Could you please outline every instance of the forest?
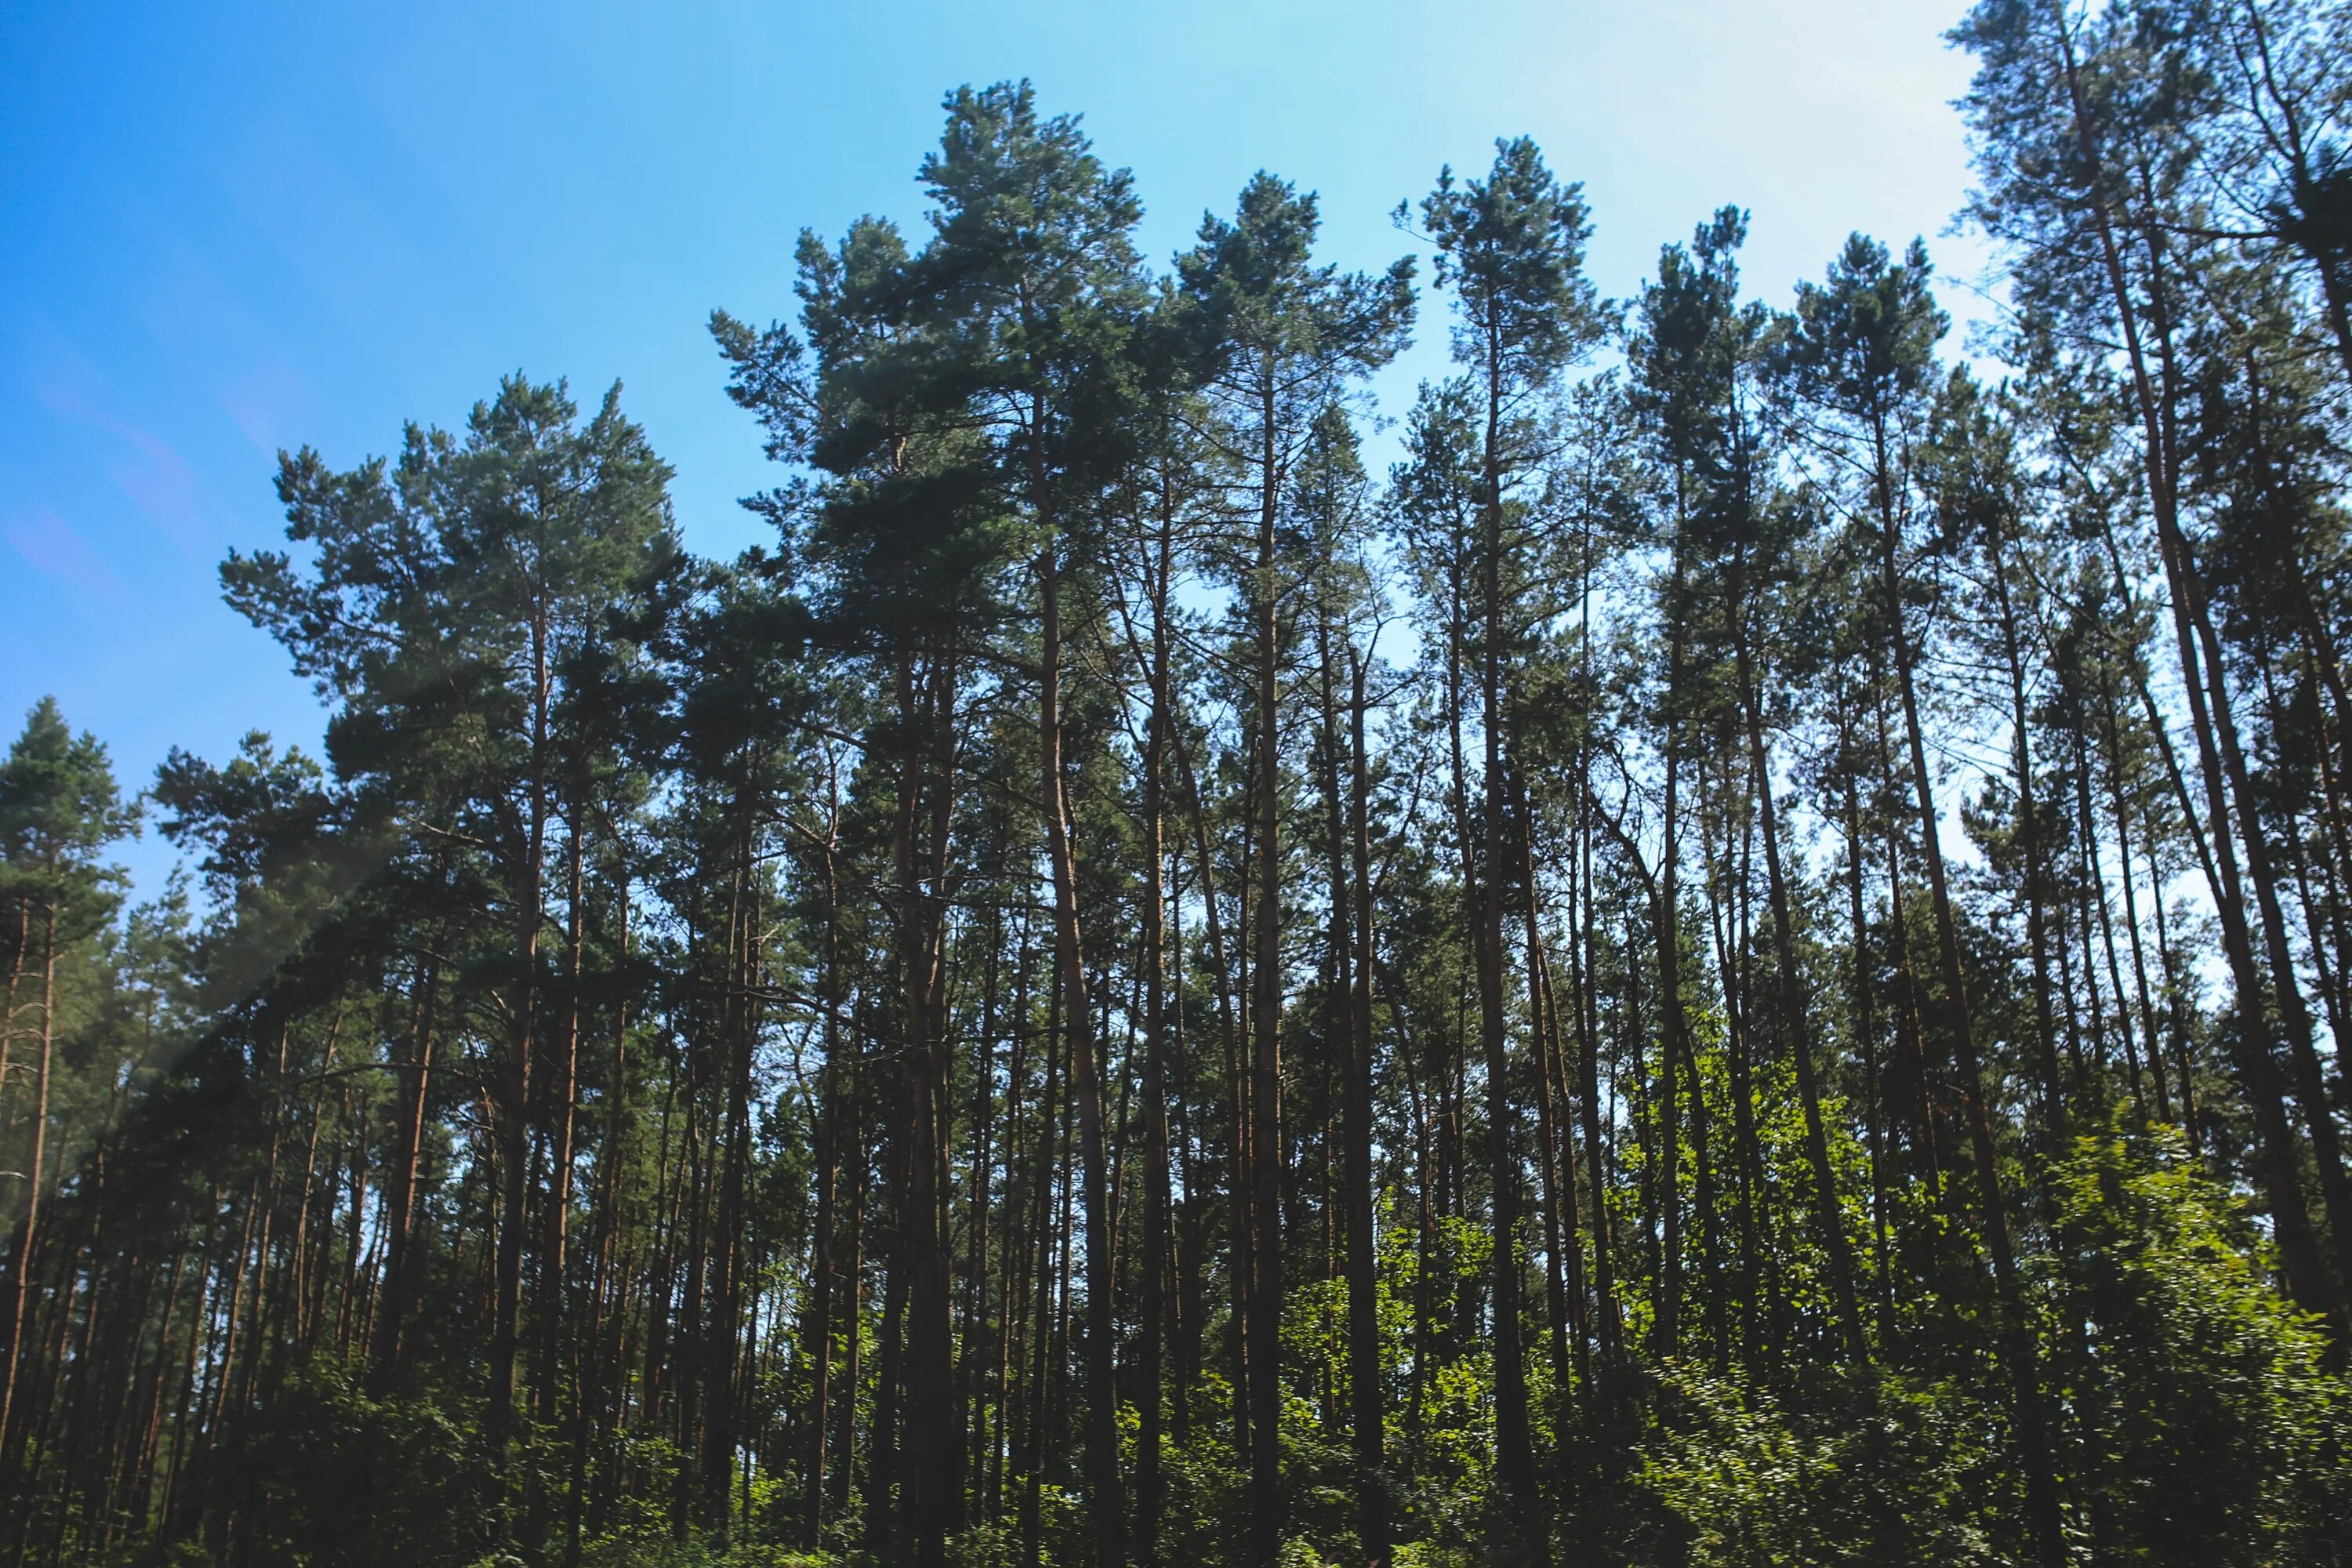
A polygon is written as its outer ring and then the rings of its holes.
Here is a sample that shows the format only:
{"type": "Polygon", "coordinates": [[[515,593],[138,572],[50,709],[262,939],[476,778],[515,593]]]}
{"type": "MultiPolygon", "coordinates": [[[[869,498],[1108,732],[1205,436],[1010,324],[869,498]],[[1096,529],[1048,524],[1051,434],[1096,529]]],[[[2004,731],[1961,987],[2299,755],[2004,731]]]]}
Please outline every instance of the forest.
{"type": "Polygon", "coordinates": [[[711,314],[712,374],[765,435],[764,544],[723,562],[684,546],[663,460],[624,407],[521,374],[349,468],[308,447],[279,457],[284,538],[228,554],[219,585],[325,704],[321,755],[264,735],[133,781],[45,700],[0,763],[0,1556],[16,1564],[757,1565],[2326,1563],[2352,1559],[2352,8],[2321,0],[1982,0],[1956,26],[1976,184],[1957,221],[1995,247],[1994,317],[1964,338],[1922,241],[1857,235],[1784,298],[1758,298],[1739,272],[1747,212],[1705,214],[1627,300],[1596,290],[1584,189],[1522,138],[1396,207],[1394,265],[1359,274],[1319,259],[1316,195],[1263,173],[1163,266],[1138,254],[1135,182],[1025,82],[955,89],[917,177],[928,223],[803,233],[784,295],[711,314]],[[1453,374],[1384,411],[1374,382],[1415,333],[1450,344],[1453,374]],[[136,899],[115,857],[131,833],[160,833],[184,868],[136,899]]]}

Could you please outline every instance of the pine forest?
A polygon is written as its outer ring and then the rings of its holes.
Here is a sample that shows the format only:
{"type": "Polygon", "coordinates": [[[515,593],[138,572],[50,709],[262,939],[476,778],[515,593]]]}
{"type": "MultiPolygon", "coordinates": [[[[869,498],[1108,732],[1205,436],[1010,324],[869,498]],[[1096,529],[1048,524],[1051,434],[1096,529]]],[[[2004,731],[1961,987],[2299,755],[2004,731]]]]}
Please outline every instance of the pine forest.
{"type": "Polygon", "coordinates": [[[1584,187],[1525,137],[1399,196],[1391,267],[1353,273],[1321,259],[1316,195],[1264,173],[1164,262],[1139,253],[1142,192],[1044,82],[957,88],[915,179],[926,223],[804,232],[772,297],[716,302],[710,374],[765,433],[762,545],[725,562],[687,550],[657,454],[625,399],[517,373],[454,423],[382,432],[388,456],[288,451],[218,585],[325,705],[318,755],[265,734],[132,780],[52,701],[33,709],[0,767],[0,1558],[12,1564],[802,1565],[2343,1563],[2352,1531],[2352,9],[2317,0],[1979,0],[1949,37],[1970,58],[1969,229],[2001,258],[1991,323],[1958,332],[1929,237],[1854,236],[1790,292],[1742,279],[1743,207],[1698,214],[1628,299],[1595,289],[1584,187]],[[1415,336],[1450,345],[1452,374],[1379,403],[1377,377],[1415,336]],[[162,837],[184,870],[134,895],[116,857],[132,833],[162,837]]]}

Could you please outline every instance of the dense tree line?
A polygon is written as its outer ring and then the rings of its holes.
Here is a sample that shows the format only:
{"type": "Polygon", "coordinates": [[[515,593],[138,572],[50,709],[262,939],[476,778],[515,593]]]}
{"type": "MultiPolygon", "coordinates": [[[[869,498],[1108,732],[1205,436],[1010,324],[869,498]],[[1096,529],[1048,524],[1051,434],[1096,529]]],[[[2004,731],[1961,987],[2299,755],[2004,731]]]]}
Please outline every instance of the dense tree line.
{"type": "Polygon", "coordinates": [[[2300,0],[1982,1],[1958,26],[1979,184],[1965,216],[2000,247],[2001,314],[1959,358],[1926,250],[1857,237],[1778,304],[1747,290],[1738,207],[1707,216],[1624,301],[1594,289],[1584,195],[1523,138],[1397,210],[1399,261],[1360,274],[1318,260],[1316,197],[1261,174],[1164,268],[1137,255],[1134,185],[1022,84],[956,91],[919,179],[930,223],[803,236],[782,320],[711,319],[729,390],[766,432],[774,542],[722,563],[681,547],[661,461],[620,407],[527,380],[346,471],[308,448],[281,459],[288,547],[228,557],[223,588],[328,704],[322,761],[254,734],[226,762],[176,753],[135,797],[47,702],[0,765],[0,1161],[10,1223],[0,1267],[0,1547],[14,1563],[2327,1563],[2351,1551],[2352,691],[2346,492],[2352,469],[2352,12],[2300,0]],[[1417,332],[1446,334],[1455,368],[1398,413],[1395,462],[1373,473],[1370,381],[1417,332]],[[144,821],[184,852],[184,876],[132,907],[109,848],[144,821]]]}

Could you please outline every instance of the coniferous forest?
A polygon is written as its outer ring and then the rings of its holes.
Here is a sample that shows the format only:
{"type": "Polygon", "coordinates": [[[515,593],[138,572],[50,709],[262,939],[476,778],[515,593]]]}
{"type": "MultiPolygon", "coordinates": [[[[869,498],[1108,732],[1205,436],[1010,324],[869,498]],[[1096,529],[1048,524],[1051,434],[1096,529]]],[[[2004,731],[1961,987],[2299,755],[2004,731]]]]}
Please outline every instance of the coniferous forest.
{"type": "Polygon", "coordinates": [[[1,765],[0,1552],[12,1564],[577,1564],[2335,1563],[2352,1556],[2352,10],[2316,0],[1981,0],[1951,36],[1973,58],[1971,226],[2002,258],[1995,319],[1963,342],[1922,243],[1856,235],[1790,294],[1761,298],[1739,271],[1746,212],[1702,214],[1631,299],[1595,290],[1582,187],[1524,138],[1398,205],[1393,266],[1355,274],[1319,258],[1316,196],[1263,174],[1165,263],[1138,254],[1141,193],[1076,119],[1025,83],[956,89],[918,177],[929,224],[804,234],[786,289],[712,314],[712,374],[766,434],[772,539],[731,562],[692,555],[626,401],[516,374],[456,424],[384,432],[389,456],[283,455],[284,532],[220,563],[221,588],[326,704],[322,755],[265,736],[133,781],[44,702],[1,765]],[[1414,334],[1450,343],[1454,374],[1381,409],[1373,380],[1414,334]],[[112,857],[134,830],[168,839],[187,870],[135,903],[112,857]]]}

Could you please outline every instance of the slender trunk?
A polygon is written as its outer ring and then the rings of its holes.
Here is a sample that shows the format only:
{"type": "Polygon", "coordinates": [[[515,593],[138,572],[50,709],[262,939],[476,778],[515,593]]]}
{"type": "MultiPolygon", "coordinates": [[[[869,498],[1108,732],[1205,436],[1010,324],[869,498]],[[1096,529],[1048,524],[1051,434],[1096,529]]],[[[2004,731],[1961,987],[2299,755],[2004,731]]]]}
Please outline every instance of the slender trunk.
{"type": "Polygon", "coordinates": [[[1537,1481],[1530,1428],[1519,1300],[1522,1269],[1518,1220],[1520,1166],[1512,1139],[1511,1087],[1505,1015],[1503,857],[1506,831],[1501,671],[1504,633],[1500,561],[1504,551],[1502,487],[1502,366],[1498,349],[1487,356],[1481,563],[1482,631],[1481,687],[1484,746],[1484,809],[1476,879],[1469,889],[1475,917],[1481,1042],[1485,1058],[1493,1258],[1491,1310],[1496,1384],[1496,1465],[1517,1531],[1531,1530],[1537,1481]]]}
{"type": "Polygon", "coordinates": [[[1943,1010],[1966,1115],[1979,1187],[1982,1231],[1992,1261],[2001,1310],[2003,1348],[2014,1390],[2015,1413],[2025,1472],[2028,1513],[2038,1558],[2048,1568],[2064,1558],[2055,1477],[2032,1332],[2026,1319],[1992,1135],[1987,1087],[1979,1066],[1969,995],[1940,847],[1938,820],[1913,679],[1914,657],[1906,630],[1897,562],[1898,531],[1885,424],[1874,423],[1874,486],[1880,516],[1882,576],[1893,664],[1905,720],[1922,842],[1946,994],[1943,1010]]]}
{"type": "Polygon", "coordinates": [[[719,1132],[719,1188],[712,1237],[716,1275],[699,1350],[707,1399],[700,1454],[703,1510],[723,1544],[728,1526],[728,1492],[738,1439],[736,1398],[744,1300],[743,1254],[749,1157],[749,1107],[755,1013],[752,997],[757,963],[760,892],[754,876],[751,820],[758,788],[756,779],[744,780],[735,805],[730,903],[722,953],[719,1030],[725,1055],[724,1118],[719,1132]]]}
{"type": "Polygon", "coordinates": [[[1869,1353],[1854,1284],[1851,1255],[1828,1148],[1813,1055],[1810,1013],[1794,946],[1793,924],[1780,843],[1776,800],[1761,717],[1762,701],[1750,642],[1745,588],[1746,554],[1743,548],[1737,558],[1733,593],[1738,623],[1736,634],[1736,675],[1745,712],[1750,781],[1758,808],[1781,993],[1781,1022],[1796,1078],[1804,1123],[1806,1153],[1812,1175],[1814,1216],[1829,1262],[1832,1284],[1847,1355],[1856,1363],[1867,1362],[1869,1353]]]}
{"type": "MultiPolygon", "coordinates": [[[[945,1538],[961,1504],[962,1437],[953,1390],[952,1309],[949,1245],[944,1227],[945,1169],[949,1140],[946,1068],[947,997],[943,886],[953,793],[956,662],[950,649],[933,648],[918,686],[910,658],[901,669],[901,710],[906,747],[900,776],[897,860],[906,1013],[899,1128],[906,1137],[902,1223],[906,1268],[905,1468],[900,1506],[919,1568],[936,1568],[944,1562],[945,1538]]],[[[1049,694],[1045,720],[1057,736],[1056,711],[1049,694]]],[[[1059,637],[1049,605],[1048,636],[1059,637]]]]}
{"type": "Polygon", "coordinates": [[[1370,763],[1366,741],[1368,658],[1350,649],[1349,843],[1353,883],[1354,958],[1345,1089],[1349,1332],[1353,1447],[1357,1468],[1359,1544],[1367,1568],[1384,1568],[1390,1558],[1390,1484],[1386,1468],[1374,1221],[1376,1174],[1373,1166],[1373,891],[1370,877],[1369,810],[1370,763]]]}
{"type": "Polygon", "coordinates": [[[1579,1047],[1579,1097],[1592,1223],[1593,1277],[1598,1312],[1598,1336],[1605,1361],[1615,1363],[1622,1342],[1611,1235],[1609,1191],[1599,1086],[1599,1026],[1596,991],[1597,934],[1592,849],[1593,795],[1591,775],[1592,710],[1596,689],[1591,665],[1591,608],[1593,543],[1590,510],[1583,519],[1580,555],[1579,698],[1583,710],[1576,731],[1576,879],[1581,893],[1580,927],[1571,934],[1571,987],[1575,999],[1579,1047]]]}
{"type": "MultiPolygon", "coordinates": [[[[986,1473],[984,1447],[990,1426],[985,1384],[990,1350],[988,1326],[992,1259],[990,1217],[994,1189],[996,1064],[1003,939],[1003,909],[990,910],[985,930],[980,1024],[974,1047],[971,1119],[972,1128],[966,1215],[967,1260],[957,1418],[966,1441],[961,1450],[960,1469],[966,1481],[949,1500],[953,1510],[948,1525],[951,1532],[961,1528],[973,1500],[983,1506],[986,1473]]],[[[991,846],[992,859],[1002,865],[1005,848],[1000,842],[991,846]]]]}
{"type": "Polygon", "coordinates": [[[1557,1024],[1552,1008],[1539,919],[1540,901],[1533,846],[1535,823],[1526,790],[1514,765],[1512,776],[1518,853],[1517,869],[1522,882],[1521,914],[1531,1041],[1537,1055],[1538,1168],[1546,1252],[1546,1308],[1556,1407],[1563,1413],[1573,1382],[1569,1348],[1569,1294],[1564,1254],[1574,1233],[1572,1188],[1568,1196],[1569,1217],[1564,1226],[1559,1146],[1559,1089],[1555,1071],[1557,1024]]]}
{"type": "MultiPolygon", "coordinates": [[[[565,1561],[567,1568],[578,1568],[586,1521],[589,1448],[592,1439],[603,1430],[607,1392],[623,1387],[625,1302],[614,1276],[614,1243],[621,1227],[621,1178],[627,1080],[627,1007],[624,1002],[615,1008],[613,1064],[606,1086],[606,1120],[598,1156],[593,1224],[589,1251],[590,1279],[586,1298],[587,1319],[575,1358],[575,1393],[572,1421],[572,1469],[566,1523],[565,1561]]],[[[625,868],[618,879],[618,961],[625,972],[630,946],[630,880],[625,868]]]]}
{"type": "Polygon", "coordinates": [[[1088,1502],[1100,1568],[1115,1568],[1125,1560],[1125,1501],[1120,1475],[1113,1367],[1115,1275],[1105,1155],[1104,1090],[1084,964],[1062,751],[1060,574],[1058,545],[1049,543],[1037,559],[1043,608],[1040,698],[1041,795],[1046,824],[1065,1026],[1068,1032],[1072,1089],[1079,1118],[1087,1268],[1086,1354],[1088,1403],[1086,1438],[1088,1502]]]}
{"type": "Polygon", "coordinates": [[[9,1435],[16,1430],[16,1395],[28,1362],[26,1342],[31,1282],[40,1231],[56,1032],[55,1026],[58,901],[53,894],[44,907],[42,926],[41,1011],[30,1153],[26,1173],[27,1197],[18,1233],[5,1380],[0,1380],[0,1456],[16,1451],[9,1435]]]}
{"type": "MultiPolygon", "coordinates": [[[[501,1468],[509,1463],[517,1436],[514,1405],[524,1254],[536,1023],[539,1007],[539,952],[543,919],[544,843],[549,806],[546,772],[551,693],[550,634],[542,605],[530,627],[533,676],[523,842],[507,851],[521,859],[510,867],[514,956],[519,977],[507,996],[507,1037],[497,1105],[499,1189],[494,1268],[488,1424],[501,1468]]],[[[511,1538],[511,1525],[501,1504],[499,1538],[511,1538]]]]}
{"type": "Polygon", "coordinates": [[[1253,1568],[1268,1568],[1277,1554],[1285,1517],[1281,1489],[1279,1330],[1284,1297],[1281,1210],[1286,1161],[1281,1122],[1284,912],[1279,829],[1280,761],[1278,689],[1280,644],[1276,584],[1276,527],[1282,475],[1276,451],[1276,389],[1270,371],[1259,387],[1259,494],[1255,566],[1250,605],[1256,662],[1254,723],[1255,750],[1252,798],[1255,856],[1250,1089],[1253,1270],[1248,1332],[1250,1425],[1251,1554],[1253,1568]]]}
{"type": "Polygon", "coordinates": [[[1876,1297],[1881,1344],[1886,1347],[1893,1320],[1893,1272],[1890,1265],[1889,1222],[1883,1137],[1883,1102],[1864,885],[1864,847],[1860,809],[1860,766],[1853,751],[1847,717],[1846,692],[1841,679],[1838,697],[1839,760],[1845,775],[1844,805],[1852,979],[1854,1011],[1854,1029],[1864,1065],[1865,1086],[1865,1130],[1871,1170],[1874,1257],[1879,1286],[1876,1297]]]}
{"type": "Polygon", "coordinates": [[[863,1383],[864,1316],[866,1305],[866,1212],[871,1183],[871,1159],[860,1122],[862,1075],[853,1056],[849,1088],[845,1100],[845,1130],[856,1137],[851,1148],[856,1162],[852,1186],[849,1237],[844,1272],[848,1284],[843,1314],[845,1321],[844,1349],[836,1448],[840,1459],[834,1468],[832,1485],[834,1507],[845,1510],[857,1467],[856,1440],[859,1390],[863,1383]]]}
{"type": "Polygon", "coordinates": [[[891,1129],[885,1154],[888,1216],[884,1246],[884,1300],[878,1339],[863,1500],[867,1551],[887,1559],[898,1551],[910,1523],[899,1500],[902,1391],[905,1380],[904,1352],[907,1286],[908,1179],[911,1162],[908,1130],[902,1125],[891,1129]]]}
{"type": "Polygon", "coordinates": [[[1673,548],[1673,576],[1669,591],[1668,672],[1663,742],[1664,773],[1661,852],[1653,907],[1660,991],[1661,1079],[1657,1103],[1658,1201],[1662,1213],[1654,1348],[1663,1360],[1681,1355],[1681,1311],[1683,1289],[1680,1113],[1683,1077],[1687,1070],[1696,1087],[1695,1063],[1691,1062],[1682,989],[1678,889],[1681,705],[1684,700],[1685,546],[1679,498],[1682,479],[1677,476],[1677,527],[1673,548]]]}
{"type": "Polygon", "coordinates": [[[2047,1144],[2053,1150],[2065,1146],[2067,1116],[2058,1072],[2044,902],[2049,887],[2032,762],[2023,642],[2011,591],[2005,521],[1994,524],[1990,542],[2011,704],[2011,761],[2018,802],[2017,822],[2025,858],[2023,897],[2033,973],[2037,1053],[2047,1144]]]}
{"type": "MultiPolygon", "coordinates": [[[[1242,1027],[1235,1016],[1234,974],[1230,965],[1202,793],[1181,731],[1172,732],[1191,818],[1213,978],[1217,997],[1226,1106],[1227,1220],[1226,1225],[1227,1271],[1232,1310],[1228,1314],[1229,1352],[1233,1368],[1231,1419],[1237,1455],[1246,1464],[1250,1450],[1250,1362],[1248,1338],[1252,1242],[1249,1152],[1248,1077],[1243,1056],[1242,1027]]],[[[1246,878],[1243,901],[1245,927],[1246,878]]]]}
{"type": "MultiPolygon", "coordinates": [[[[816,1186],[810,1265],[807,1353],[810,1364],[809,1459],[803,1489],[803,1544],[814,1552],[821,1543],[826,1486],[833,1343],[834,1230],[845,1109],[840,1091],[843,1066],[839,1015],[841,1009],[838,880],[835,851],[838,804],[836,797],[824,849],[819,888],[823,904],[819,984],[824,1058],[820,1069],[815,1138],[816,1186]]],[[[845,1466],[850,1458],[845,1447],[840,1458],[845,1466]]]]}
{"type": "Polygon", "coordinates": [[[982,1515],[993,1521],[1001,1515],[1005,1465],[1017,1457],[1013,1445],[1026,1438],[1015,1420],[1016,1394],[1026,1391],[1026,1380],[1015,1384],[1015,1368],[1024,1368],[1026,1339],[1022,1328],[1029,1299],[1027,1288],[1034,1250],[1031,1241],[1027,1196],[1035,1163],[1022,1110],[1032,1032],[1030,910],[1024,905],[1017,936],[1013,1014],[1013,1025],[1004,1110],[1006,1131],[1004,1225],[1005,1266],[1001,1271],[994,1398],[995,1415],[982,1515]]]}
{"type": "Polygon", "coordinates": [[[1137,1522],[1143,1561],[1157,1562],[1162,1489],[1161,1475],[1163,1339],[1169,1314],[1163,1271],[1169,1249],[1171,1193],[1166,1045],[1168,1016],[1165,968],[1167,890],[1163,881],[1166,856],[1163,793],[1172,626],[1170,620],[1174,527],[1172,515],[1162,515],[1150,582],[1152,621],[1149,710],[1141,778],[1145,875],[1142,891],[1141,976],[1145,989],[1145,1046],[1143,1065],[1145,1211],[1142,1246],[1141,1338],[1138,1383],[1137,1522]]]}
{"type": "Polygon", "coordinates": [[[1750,1062],[1755,1025],[1752,1000],[1747,982],[1747,920],[1750,879],[1746,843],[1753,835],[1744,816],[1740,822],[1742,851],[1735,857],[1729,807],[1733,759],[1724,757],[1718,796],[1723,841],[1719,862],[1706,824],[1702,824],[1701,842],[1711,894],[1708,914],[1725,1011],[1727,1074],[1735,1137],[1735,1194],[1738,1207],[1738,1260],[1735,1284],[1741,1306],[1740,1360],[1747,1375],[1756,1376],[1759,1366],[1759,1269],[1755,1231],[1755,1197],[1760,1183],[1750,1178],[1761,1166],[1758,1157],[1750,1062]]]}
{"type": "Polygon", "coordinates": [[[536,1380],[539,1420],[551,1426],[556,1419],[564,1323],[569,1320],[565,1293],[584,973],[584,837],[581,823],[586,810],[584,780],[575,779],[568,834],[566,969],[563,1039],[552,1062],[546,1097],[550,1121],[549,1187],[541,1243],[540,1302],[541,1340],[536,1380]]]}
{"type": "Polygon", "coordinates": [[[2151,995],[2131,859],[2132,854],[2122,750],[2116,699],[2111,686],[2102,684],[2102,705],[2111,807],[2118,837],[2118,858],[2128,942],[2134,963],[2137,1007],[2142,1026],[2145,1052],[2150,1064],[2158,1121],[2168,1123],[2173,1120],[2163,1046],[2151,995]]]}

